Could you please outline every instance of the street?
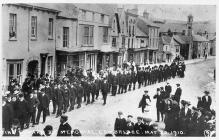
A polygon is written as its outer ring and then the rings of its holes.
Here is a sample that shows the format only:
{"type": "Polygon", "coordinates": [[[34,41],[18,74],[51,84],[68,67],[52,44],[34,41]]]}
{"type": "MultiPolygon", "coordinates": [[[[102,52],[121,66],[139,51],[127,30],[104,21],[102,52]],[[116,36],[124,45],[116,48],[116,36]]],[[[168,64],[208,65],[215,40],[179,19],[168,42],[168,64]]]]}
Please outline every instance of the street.
{"type": "MultiPolygon", "coordinates": [[[[69,117],[68,123],[72,126],[72,129],[79,129],[83,136],[103,136],[107,133],[111,133],[114,127],[114,122],[117,115],[118,111],[122,111],[125,118],[129,115],[133,115],[133,121],[136,122],[137,116],[148,117],[152,119],[152,122],[156,121],[156,100],[152,98],[156,92],[156,88],[167,85],[164,82],[152,85],[141,88],[134,91],[128,92],[125,94],[120,94],[115,96],[110,96],[110,93],[107,98],[107,102],[105,106],[101,105],[103,104],[102,96],[99,96],[99,99],[92,104],[86,106],[83,102],[81,109],[76,109],[65,114],[69,117]],[[140,100],[144,92],[144,90],[148,90],[152,101],[147,109],[149,112],[142,114],[141,110],[138,106],[140,100]]],[[[186,70],[184,78],[177,78],[168,80],[168,81],[172,87],[172,94],[174,94],[176,88],[176,84],[181,83],[182,93],[181,99],[187,100],[191,102],[191,107],[196,106],[197,102],[197,96],[204,96],[203,90],[209,90],[213,100],[211,108],[215,108],[216,103],[215,98],[215,83],[213,77],[213,71],[215,67],[215,58],[213,59],[209,59],[205,61],[199,62],[194,63],[186,65],[186,70]]],[[[41,124],[42,120],[40,120],[40,124],[34,127],[28,129],[21,132],[21,136],[31,136],[34,130],[42,131],[45,126],[49,124],[53,126],[53,136],[57,135],[57,131],[60,123],[59,122],[60,118],[55,118],[55,115],[51,114],[46,120],[45,124],[41,124]]],[[[164,127],[164,123],[160,122],[158,127],[162,130],[164,127]]]]}

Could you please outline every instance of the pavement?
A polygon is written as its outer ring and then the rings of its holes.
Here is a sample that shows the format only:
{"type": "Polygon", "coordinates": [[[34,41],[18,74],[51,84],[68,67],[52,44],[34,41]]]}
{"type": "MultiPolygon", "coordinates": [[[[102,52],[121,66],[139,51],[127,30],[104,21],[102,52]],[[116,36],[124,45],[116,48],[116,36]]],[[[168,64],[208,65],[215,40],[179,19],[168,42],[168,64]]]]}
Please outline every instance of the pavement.
{"type": "MultiPolygon", "coordinates": [[[[152,119],[152,124],[156,119],[156,100],[152,98],[156,93],[156,88],[159,87],[164,86],[167,84],[164,82],[152,85],[141,88],[134,91],[127,92],[126,94],[122,94],[113,96],[108,95],[107,100],[107,104],[104,106],[102,105],[103,101],[100,95],[99,99],[92,104],[86,106],[84,102],[81,108],[65,113],[69,118],[68,122],[72,127],[74,129],[79,129],[83,136],[103,136],[107,133],[112,133],[114,126],[115,119],[118,111],[123,111],[125,119],[129,114],[133,116],[133,121],[136,122],[138,116],[148,117],[152,119]],[[141,109],[137,107],[141,98],[144,93],[144,90],[148,90],[151,97],[152,101],[147,109],[149,112],[142,114],[141,109]]],[[[172,94],[174,94],[176,87],[175,83],[180,83],[182,90],[182,95],[181,99],[187,100],[191,102],[191,107],[196,106],[197,102],[197,96],[204,96],[203,90],[210,90],[211,94],[213,98],[212,108],[215,108],[216,104],[215,98],[215,82],[213,79],[213,71],[215,67],[215,58],[211,57],[206,60],[202,59],[185,61],[186,64],[189,64],[186,67],[185,78],[178,78],[168,80],[168,81],[172,87],[172,94]]],[[[53,135],[51,136],[56,136],[59,125],[60,118],[55,118],[55,115],[50,115],[47,119],[45,124],[40,124],[32,128],[25,130],[20,135],[30,137],[34,130],[42,131],[44,127],[48,124],[52,125],[54,129],[53,135]]],[[[159,128],[162,132],[165,126],[163,122],[159,122],[159,128]]],[[[173,136],[170,134],[162,133],[162,136],[173,136]]]]}

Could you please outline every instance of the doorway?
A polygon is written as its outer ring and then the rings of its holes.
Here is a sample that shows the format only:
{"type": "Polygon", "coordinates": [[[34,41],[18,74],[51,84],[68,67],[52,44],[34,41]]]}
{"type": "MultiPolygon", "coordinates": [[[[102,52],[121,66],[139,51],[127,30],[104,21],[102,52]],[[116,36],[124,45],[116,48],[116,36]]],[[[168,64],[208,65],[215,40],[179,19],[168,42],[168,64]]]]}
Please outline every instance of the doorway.
{"type": "Polygon", "coordinates": [[[28,73],[32,74],[30,75],[36,75],[34,76],[38,77],[38,61],[36,60],[32,60],[34,61],[30,61],[28,64],[28,73]]]}

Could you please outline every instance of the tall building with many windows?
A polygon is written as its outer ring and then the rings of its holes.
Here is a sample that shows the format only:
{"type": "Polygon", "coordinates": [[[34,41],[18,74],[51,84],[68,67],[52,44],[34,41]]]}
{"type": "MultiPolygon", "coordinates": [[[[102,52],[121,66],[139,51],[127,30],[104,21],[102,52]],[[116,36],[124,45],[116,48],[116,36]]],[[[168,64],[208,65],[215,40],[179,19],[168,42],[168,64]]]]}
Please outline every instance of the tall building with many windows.
{"type": "Polygon", "coordinates": [[[37,78],[41,73],[43,74],[47,73],[52,76],[54,76],[55,56],[55,26],[56,16],[59,11],[54,9],[45,8],[43,7],[26,4],[2,4],[2,18],[3,16],[2,25],[2,33],[5,33],[2,37],[2,69],[3,77],[1,78],[2,90],[5,90],[11,79],[17,79],[21,84],[26,77],[28,73],[34,74],[37,78]]]}

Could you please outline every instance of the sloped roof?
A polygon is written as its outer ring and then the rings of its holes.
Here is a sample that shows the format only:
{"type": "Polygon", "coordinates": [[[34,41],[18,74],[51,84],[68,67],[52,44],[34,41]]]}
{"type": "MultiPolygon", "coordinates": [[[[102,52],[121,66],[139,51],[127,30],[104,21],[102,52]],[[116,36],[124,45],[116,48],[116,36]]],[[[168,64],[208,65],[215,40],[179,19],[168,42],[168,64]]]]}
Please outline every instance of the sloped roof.
{"type": "MultiPolygon", "coordinates": [[[[204,33],[206,30],[209,33],[215,33],[216,31],[216,25],[215,21],[209,21],[207,22],[194,22],[193,25],[193,32],[195,33],[199,32],[204,33]]],[[[159,24],[160,30],[160,32],[167,32],[169,28],[172,32],[182,32],[182,31],[187,29],[187,25],[186,27],[187,22],[183,21],[182,22],[174,23],[168,22],[164,24],[159,24]]]]}
{"type": "Polygon", "coordinates": [[[148,34],[147,33],[143,31],[137,26],[136,31],[136,36],[147,37],[148,37],[148,34]]]}
{"type": "Polygon", "coordinates": [[[140,30],[148,35],[149,34],[148,31],[148,27],[146,23],[140,18],[137,18],[137,26],[139,29],[140,30]]]}
{"type": "Polygon", "coordinates": [[[193,35],[193,41],[202,42],[206,42],[209,41],[205,38],[199,35],[193,35]]]}
{"type": "Polygon", "coordinates": [[[141,19],[146,25],[159,28],[159,26],[157,24],[153,23],[154,22],[148,19],[146,19],[141,16],[138,17],[140,21],[141,19]]]}
{"type": "Polygon", "coordinates": [[[105,9],[101,8],[101,4],[93,4],[85,3],[87,4],[77,3],[72,4],[74,5],[80,9],[82,9],[94,12],[101,13],[103,14],[110,15],[107,11],[108,10],[103,10],[105,9]]]}
{"type": "Polygon", "coordinates": [[[174,35],[173,37],[178,43],[183,44],[189,44],[192,39],[190,36],[182,35],[174,35]]]}

